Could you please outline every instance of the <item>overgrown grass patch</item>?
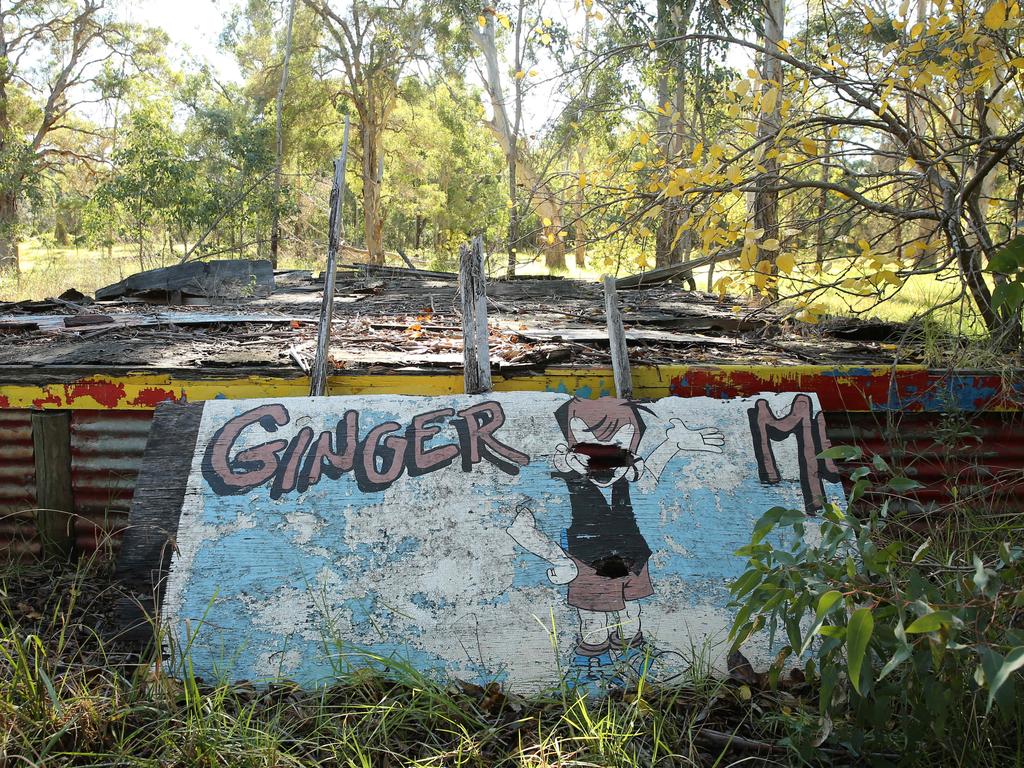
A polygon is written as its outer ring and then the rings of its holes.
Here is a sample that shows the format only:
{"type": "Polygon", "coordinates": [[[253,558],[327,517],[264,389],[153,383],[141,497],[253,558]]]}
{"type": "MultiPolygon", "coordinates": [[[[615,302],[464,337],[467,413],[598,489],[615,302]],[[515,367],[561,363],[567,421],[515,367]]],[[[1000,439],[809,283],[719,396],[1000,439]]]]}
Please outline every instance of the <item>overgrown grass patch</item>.
{"type": "Polygon", "coordinates": [[[739,681],[712,678],[704,668],[673,688],[644,687],[603,698],[583,699],[561,687],[527,698],[499,688],[432,679],[398,663],[385,672],[356,668],[322,689],[306,690],[285,679],[214,684],[193,677],[171,678],[157,658],[141,658],[111,636],[117,631],[111,607],[122,592],[107,561],[85,559],[79,563],[9,563],[0,567],[0,753],[8,765],[311,766],[709,766],[786,764],[785,718],[764,716],[800,707],[808,691],[758,691],[739,681]]]}

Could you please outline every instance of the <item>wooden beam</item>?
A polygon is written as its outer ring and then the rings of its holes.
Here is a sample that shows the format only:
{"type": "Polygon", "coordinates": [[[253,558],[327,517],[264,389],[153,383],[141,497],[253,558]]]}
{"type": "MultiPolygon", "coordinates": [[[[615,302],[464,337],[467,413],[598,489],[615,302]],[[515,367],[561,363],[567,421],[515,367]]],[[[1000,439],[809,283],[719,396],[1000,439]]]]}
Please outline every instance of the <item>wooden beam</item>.
{"type": "Polygon", "coordinates": [[[606,275],[604,281],[606,318],[613,372],[613,377],[618,397],[624,399],[632,399],[632,381],[625,333],[617,300],[616,281],[614,277],[606,275]]]}
{"type": "Polygon", "coordinates": [[[66,411],[40,411],[31,413],[37,500],[36,525],[41,539],[44,555],[68,558],[74,546],[74,501],[71,477],[70,413],[66,411]]]}
{"type": "Polygon", "coordinates": [[[327,263],[324,278],[323,298],[319,320],[316,351],[310,375],[310,396],[322,396],[326,394],[331,330],[336,279],[336,264],[342,236],[344,218],[342,213],[345,190],[345,168],[347,160],[349,133],[349,119],[346,114],[344,126],[343,144],[340,158],[334,162],[334,179],[330,201],[329,232],[327,263]]]}
{"type": "Polygon", "coordinates": [[[469,246],[463,245],[460,249],[460,289],[462,301],[462,313],[464,348],[464,377],[466,394],[475,394],[491,391],[492,384],[489,355],[483,239],[478,235],[469,246]]]}

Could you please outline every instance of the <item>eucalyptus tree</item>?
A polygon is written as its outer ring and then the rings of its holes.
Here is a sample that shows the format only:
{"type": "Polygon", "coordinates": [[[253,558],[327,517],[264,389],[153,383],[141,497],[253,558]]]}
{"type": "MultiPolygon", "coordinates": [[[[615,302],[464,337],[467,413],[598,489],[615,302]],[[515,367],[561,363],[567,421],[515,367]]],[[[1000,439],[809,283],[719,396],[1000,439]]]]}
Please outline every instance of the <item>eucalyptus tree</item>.
{"type": "Polygon", "coordinates": [[[107,97],[106,87],[114,69],[107,65],[118,60],[127,76],[146,50],[160,47],[161,38],[119,22],[103,0],[7,0],[0,4],[0,267],[18,269],[19,207],[26,192],[40,183],[46,172],[68,161],[81,162],[101,160],[97,155],[80,156],[56,139],[58,134],[83,133],[96,129],[74,116],[77,109],[107,97]]]}
{"type": "Polygon", "coordinates": [[[383,240],[384,212],[382,208],[382,187],[384,180],[383,133],[399,97],[401,80],[413,63],[428,52],[441,19],[439,8],[428,0],[384,0],[380,2],[357,0],[336,7],[326,0],[305,0],[306,5],[320,17],[326,34],[319,43],[327,65],[326,76],[336,78],[339,93],[354,109],[359,121],[360,177],[362,193],[365,244],[371,263],[384,263],[383,240]]]}

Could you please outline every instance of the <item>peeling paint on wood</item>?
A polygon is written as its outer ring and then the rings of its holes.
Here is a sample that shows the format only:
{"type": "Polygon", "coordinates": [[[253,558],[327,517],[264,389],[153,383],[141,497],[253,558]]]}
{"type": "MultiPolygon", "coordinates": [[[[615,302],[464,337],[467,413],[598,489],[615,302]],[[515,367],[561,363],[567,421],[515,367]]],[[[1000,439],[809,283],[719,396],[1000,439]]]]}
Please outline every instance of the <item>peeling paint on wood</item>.
{"type": "Polygon", "coordinates": [[[755,520],[772,506],[809,508],[842,496],[833,468],[813,455],[826,445],[816,396],[767,393],[749,399],[667,398],[655,401],[587,400],[556,393],[492,393],[428,398],[395,396],[233,401],[158,408],[132,511],[132,527],[123,549],[139,573],[174,546],[162,607],[163,624],[180,646],[190,645],[195,672],[205,677],[266,679],[280,674],[313,685],[349,667],[400,659],[421,669],[476,681],[499,680],[520,691],[550,686],[562,679],[586,687],[620,686],[641,674],[668,680],[694,662],[694,654],[720,655],[731,619],[725,582],[743,572],[744,560],[732,553],[748,541],[755,520]],[[192,459],[171,468],[178,444],[192,459]],[[192,428],[179,415],[186,409],[196,414],[192,428]]]}
{"type": "MultiPolygon", "coordinates": [[[[922,366],[830,366],[703,365],[699,366],[632,366],[634,397],[655,399],[666,396],[726,398],[749,397],[761,392],[814,392],[825,412],[881,412],[1020,411],[1024,405],[1024,385],[1016,372],[935,371],[922,366]]],[[[160,401],[195,402],[213,399],[243,399],[261,397],[303,397],[309,392],[309,379],[298,370],[288,373],[241,368],[227,372],[213,369],[148,372],[125,369],[118,373],[77,368],[28,368],[0,370],[0,409],[46,408],[152,410],[160,401]]],[[[428,396],[456,394],[464,391],[462,374],[335,374],[329,378],[329,391],[338,395],[399,394],[428,396]]],[[[611,368],[549,368],[540,374],[494,375],[493,390],[555,392],[593,398],[612,394],[614,387],[611,368]]]]}

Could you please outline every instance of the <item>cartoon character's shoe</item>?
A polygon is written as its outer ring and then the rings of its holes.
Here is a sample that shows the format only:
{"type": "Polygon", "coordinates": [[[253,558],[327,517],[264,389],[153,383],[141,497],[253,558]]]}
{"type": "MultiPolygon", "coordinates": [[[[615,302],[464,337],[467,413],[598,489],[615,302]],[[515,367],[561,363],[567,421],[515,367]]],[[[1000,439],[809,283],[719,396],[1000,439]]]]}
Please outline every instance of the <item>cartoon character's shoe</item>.
{"type": "Polygon", "coordinates": [[[630,670],[631,675],[635,675],[637,679],[648,676],[660,653],[656,647],[645,640],[641,632],[637,632],[632,638],[626,640],[619,633],[615,633],[610,639],[610,647],[615,656],[616,663],[621,666],[630,670]]]}
{"type": "Polygon", "coordinates": [[[590,644],[579,640],[569,668],[564,679],[570,689],[583,689],[596,691],[603,688],[623,685],[608,640],[601,644],[590,644]]]}

